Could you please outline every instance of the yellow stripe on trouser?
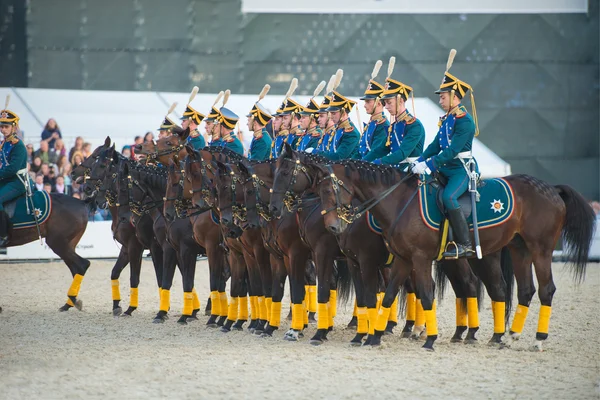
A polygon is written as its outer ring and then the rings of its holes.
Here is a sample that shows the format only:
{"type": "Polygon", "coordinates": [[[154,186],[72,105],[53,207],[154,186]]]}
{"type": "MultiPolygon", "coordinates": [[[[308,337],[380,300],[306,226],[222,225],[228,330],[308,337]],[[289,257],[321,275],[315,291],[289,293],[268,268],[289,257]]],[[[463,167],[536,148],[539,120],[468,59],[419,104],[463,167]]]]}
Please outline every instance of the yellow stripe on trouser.
{"type": "Polygon", "coordinates": [[[477,298],[467,298],[467,305],[468,327],[471,328],[479,328],[478,305],[477,298]]]}
{"type": "Polygon", "coordinates": [[[201,305],[200,302],[196,289],[192,289],[193,299],[193,310],[199,310],[201,305]]]}
{"type": "Polygon", "coordinates": [[[517,333],[521,333],[523,330],[524,326],[528,313],[529,307],[525,306],[519,304],[516,311],[510,331],[517,333]]]}
{"type": "Polygon", "coordinates": [[[210,292],[211,304],[211,315],[219,315],[220,313],[220,305],[219,292],[217,291],[212,291],[210,292]]]}
{"type": "Polygon", "coordinates": [[[304,326],[303,319],[303,308],[302,304],[293,304],[292,307],[292,321],[291,328],[295,330],[302,330],[304,326]]]}
{"type": "Polygon", "coordinates": [[[390,313],[388,319],[388,321],[393,322],[397,324],[398,320],[398,298],[396,295],[396,297],[390,308],[390,313]]]}
{"type": "Polygon", "coordinates": [[[424,311],[425,315],[427,331],[427,335],[429,336],[438,335],[438,328],[437,324],[436,311],[437,307],[436,304],[436,300],[434,300],[432,306],[432,310],[426,310],[424,311]]]}
{"type": "Polygon", "coordinates": [[[463,303],[464,302],[466,302],[466,299],[457,298],[456,301],[456,326],[462,326],[466,327],[467,325],[467,311],[463,303]]]}
{"type": "Polygon", "coordinates": [[[248,296],[244,296],[239,298],[239,319],[243,321],[247,321],[248,319],[248,296]]]}
{"type": "Polygon", "coordinates": [[[238,317],[238,298],[236,297],[231,297],[230,299],[227,319],[231,321],[236,321],[238,317]]]}
{"type": "Polygon", "coordinates": [[[494,329],[494,333],[505,333],[505,302],[494,302],[494,329]]]}
{"type": "Polygon", "coordinates": [[[267,316],[267,310],[264,296],[260,296],[258,297],[258,301],[259,311],[258,309],[259,315],[259,319],[264,320],[266,320],[267,316]]]}
{"type": "Polygon", "coordinates": [[[130,307],[134,307],[137,308],[138,306],[138,298],[139,300],[138,292],[138,288],[130,288],[130,307]]]}
{"type": "Polygon", "coordinates": [[[329,325],[329,312],[328,303],[318,303],[317,308],[318,312],[317,313],[317,328],[320,329],[328,329],[329,325]]]}
{"type": "MultiPolygon", "coordinates": [[[[381,307],[378,312],[376,310],[376,323],[374,327],[375,330],[380,331],[385,331],[387,324],[390,312],[390,308],[385,307],[381,307]]],[[[369,334],[373,334],[371,332],[371,328],[369,328],[369,334]]],[[[371,315],[369,315],[369,318],[371,321],[371,315]]],[[[370,314],[371,310],[370,308],[369,310],[369,314],[370,314]]]]}
{"type": "Polygon", "coordinates": [[[160,304],[159,310],[161,311],[168,312],[170,307],[170,290],[164,289],[162,289],[160,304]]]}
{"type": "Polygon", "coordinates": [[[415,316],[415,326],[418,327],[423,327],[425,324],[426,320],[424,310],[420,299],[416,299],[416,304],[415,311],[416,309],[415,316]]]}
{"type": "Polygon", "coordinates": [[[542,305],[540,308],[538,324],[537,333],[543,333],[547,334],[549,330],[549,322],[551,314],[551,307],[542,305]]]}
{"type": "Polygon", "coordinates": [[[361,308],[357,308],[357,333],[360,334],[364,334],[368,333],[369,324],[368,323],[368,311],[366,307],[359,307],[361,308]]]}
{"type": "Polygon", "coordinates": [[[184,298],[182,314],[185,315],[191,315],[193,310],[193,296],[192,292],[184,292],[184,298]]]}
{"type": "Polygon", "coordinates": [[[222,317],[226,317],[228,313],[228,303],[227,294],[224,292],[219,292],[220,304],[220,311],[219,315],[222,317]]]}
{"type": "MultiPolygon", "coordinates": [[[[382,308],[367,308],[368,322],[368,333],[372,336],[375,332],[379,316],[377,311],[381,309],[382,308]]],[[[386,319],[385,323],[387,324],[387,316],[386,319]]]]}
{"type": "Polygon", "coordinates": [[[406,320],[409,321],[415,321],[416,313],[416,294],[414,293],[408,293],[406,296],[406,320]]]}
{"type": "Polygon", "coordinates": [[[83,275],[77,274],[73,277],[72,283],[68,291],[68,296],[77,297],[78,294],[80,290],[81,284],[83,277],[83,275]]]}
{"type": "Polygon", "coordinates": [[[308,311],[312,313],[318,312],[317,311],[317,289],[316,285],[308,285],[308,311]]]}
{"type": "Polygon", "coordinates": [[[270,321],[270,316],[272,304],[272,298],[270,297],[265,297],[266,314],[265,318],[267,322],[270,321]]]}
{"type": "Polygon", "coordinates": [[[258,301],[257,296],[250,296],[251,317],[252,320],[257,320],[259,316],[258,313],[258,301]]]}
{"type": "Polygon", "coordinates": [[[272,302],[271,306],[270,315],[269,325],[270,325],[274,327],[278,327],[280,326],[281,316],[281,312],[282,306],[281,302],[272,302]]]}
{"type": "Polygon", "coordinates": [[[111,280],[112,298],[113,301],[119,301],[121,300],[119,283],[118,279],[114,280],[111,280]]]}

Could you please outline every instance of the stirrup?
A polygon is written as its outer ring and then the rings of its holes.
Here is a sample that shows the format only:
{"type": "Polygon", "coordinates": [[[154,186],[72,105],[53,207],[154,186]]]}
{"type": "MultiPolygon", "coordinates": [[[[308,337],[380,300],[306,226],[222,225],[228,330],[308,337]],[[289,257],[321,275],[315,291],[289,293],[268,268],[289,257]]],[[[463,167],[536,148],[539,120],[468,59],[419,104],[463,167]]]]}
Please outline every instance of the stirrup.
{"type": "Polygon", "coordinates": [[[6,246],[9,242],[9,238],[8,236],[4,237],[0,236],[0,247],[6,247],[6,246]]]}

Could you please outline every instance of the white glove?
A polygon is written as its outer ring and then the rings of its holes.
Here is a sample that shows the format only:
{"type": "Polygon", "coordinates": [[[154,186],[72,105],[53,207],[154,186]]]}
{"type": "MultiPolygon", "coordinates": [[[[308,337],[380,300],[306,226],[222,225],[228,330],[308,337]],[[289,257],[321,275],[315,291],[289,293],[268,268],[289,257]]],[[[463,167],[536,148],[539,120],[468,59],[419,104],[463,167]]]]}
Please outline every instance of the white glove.
{"type": "Polygon", "coordinates": [[[415,174],[416,174],[420,175],[425,173],[428,169],[427,165],[425,161],[420,161],[422,162],[414,163],[411,167],[411,171],[415,174]]]}
{"type": "Polygon", "coordinates": [[[305,152],[309,154],[313,153],[314,149],[314,148],[311,147],[311,148],[306,149],[305,152]]]}

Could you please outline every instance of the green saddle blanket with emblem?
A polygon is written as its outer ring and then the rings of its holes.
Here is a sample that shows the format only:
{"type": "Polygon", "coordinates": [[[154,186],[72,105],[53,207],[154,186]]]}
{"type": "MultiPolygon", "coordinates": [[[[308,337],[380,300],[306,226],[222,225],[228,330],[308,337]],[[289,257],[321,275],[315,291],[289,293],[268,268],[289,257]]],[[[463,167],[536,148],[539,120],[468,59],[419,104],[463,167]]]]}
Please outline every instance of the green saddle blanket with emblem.
{"type": "Polygon", "coordinates": [[[35,227],[36,224],[33,212],[37,214],[38,218],[38,222],[41,226],[48,219],[51,213],[52,203],[50,195],[45,191],[35,191],[30,199],[24,195],[12,201],[5,203],[4,206],[6,211],[10,217],[13,229],[23,229],[33,227],[35,227]],[[30,203],[33,199],[33,205],[30,203]]]}
{"type": "MultiPolygon", "coordinates": [[[[501,224],[508,220],[512,215],[514,210],[514,195],[510,184],[502,178],[495,178],[482,180],[478,189],[480,195],[480,199],[476,204],[478,227],[480,229],[490,228],[501,224]]],[[[430,228],[434,230],[439,230],[443,219],[443,216],[437,203],[438,189],[430,184],[426,184],[419,187],[419,199],[421,216],[424,223],[430,228]]],[[[470,193],[467,192],[460,197],[459,203],[468,207],[462,207],[470,209],[470,193]]],[[[470,229],[473,229],[472,218],[472,212],[468,212],[467,220],[470,229]]]]}

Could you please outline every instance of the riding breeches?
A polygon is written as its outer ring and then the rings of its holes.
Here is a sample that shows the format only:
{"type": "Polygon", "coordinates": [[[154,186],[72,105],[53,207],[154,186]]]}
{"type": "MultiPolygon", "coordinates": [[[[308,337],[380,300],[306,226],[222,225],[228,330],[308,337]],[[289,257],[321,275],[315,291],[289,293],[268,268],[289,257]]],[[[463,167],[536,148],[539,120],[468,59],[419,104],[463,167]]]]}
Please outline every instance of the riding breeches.
{"type": "Polygon", "coordinates": [[[464,170],[453,170],[449,173],[444,175],[449,179],[442,195],[442,201],[446,209],[453,210],[459,208],[458,198],[468,190],[469,178],[464,170]]]}
{"type": "Polygon", "coordinates": [[[21,182],[17,180],[17,181],[8,182],[4,183],[0,183],[0,211],[4,211],[4,203],[8,202],[19,197],[24,194],[26,191],[24,186],[21,182]]]}

